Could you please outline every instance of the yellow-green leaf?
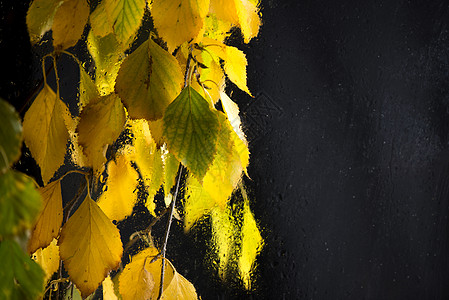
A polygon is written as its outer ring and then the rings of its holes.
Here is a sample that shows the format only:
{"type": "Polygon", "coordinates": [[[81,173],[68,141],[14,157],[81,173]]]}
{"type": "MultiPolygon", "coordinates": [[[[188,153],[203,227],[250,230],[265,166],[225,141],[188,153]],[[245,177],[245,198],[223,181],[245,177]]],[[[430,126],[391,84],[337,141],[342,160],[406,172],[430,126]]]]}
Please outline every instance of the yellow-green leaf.
{"type": "Polygon", "coordinates": [[[46,83],[25,115],[23,125],[23,133],[25,142],[41,169],[42,176],[44,183],[48,182],[63,163],[66,151],[66,147],[69,137],[68,129],[65,124],[64,118],[67,108],[65,104],[59,99],[51,88],[46,83]]]}
{"type": "Polygon", "coordinates": [[[0,127],[0,174],[6,172],[11,165],[19,158],[21,153],[22,137],[22,125],[20,121],[19,117],[13,106],[8,103],[0,98],[0,120],[2,120],[2,123],[0,127]]]}
{"type": "Polygon", "coordinates": [[[57,240],[53,239],[51,243],[44,249],[40,248],[32,254],[32,259],[38,263],[44,271],[45,275],[44,282],[47,282],[58,269],[60,261],[59,251],[59,247],[57,245],[57,240]]]}
{"type": "Polygon", "coordinates": [[[125,112],[122,103],[115,93],[110,95],[97,98],[91,101],[83,110],[80,116],[80,120],[76,131],[79,136],[79,142],[82,147],[85,154],[88,159],[89,166],[93,166],[95,171],[100,173],[106,160],[105,156],[106,146],[111,144],[118,138],[124,127],[126,120],[125,112]]]}
{"type": "Polygon", "coordinates": [[[79,67],[80,73],[79,94],[79,103],[80,109],[84,108],[90,101],[91,100],[100,96],[97,88],[95,84],[89,74],[85,71],[84,67],[80,64],[79,67]]]}
{"type": "Polygon", "coordinates": [[[0,278],[0,299],[16,300],[27,299],[36,299],[42,294],[44,286],[43,281],[44,273],[40,266],[24,253],[18,244],[13,239],[6,239],[0,242],[0,263],[1,267],[0,278]]]}
{"type": "Polygon", "coordinates": [[[86,0],[65,0],[57,9],[54,16],[52,28],[53,36],[53,43],[55,51],[63,50],[71,47],[75,45],[82,35],[89,16],[89,6],[86,0]]]}
{"type": "Polygon", "coordinates": [[[43,200],[43,208],[37,218],[33,228],[32,233],[27,246],[28,253],[33,253],[38,249],[47,247],[52,241],[55,238],[59,235],[59,230],[62,224],[63,218],[62,196],[60,180],[57,180],[40,189],[39,190],[43,200]]]}
{"type": "Polygon", "coordinates": [[[235,221],[228,206],[225,210],[217,207],[213,209],[211,213],[212,229],[212,235],[213,249],[217,257],[218,261],[217,269],[218,267],[219,276],[223,279],[225,279],[228,272],[229,272],[228,265],[229,261],[234,258],[233,254],[235,249],[235,234],[236,228],[235,221]]]}
{"type": "Polygon", "coordinates": [[[31,4],[29,8],[27,13],[26,20],[27,25],[31,43],[34,44],[40,41],[44,34],[51,29],[53,22],[54,17],[57,9],[64,1],[58,0],[34,0],[31,4]]]}
{"type": "Polygon", "coordinates": [[[204,216],[210,213],[211,210],[218,205],[212,197],[204,190],[203,186],[199,183],[197,179],[192,176],[189,176],[186,184],[187,188],[187,192],[186,199],[184,205],[184,229],[187,233],[194,224],[204,216]]]}
{"type": "Polygon", "coordinates": [[[98,203],[99,206],[110,219],[119,221],[130,215],[137,200],[137,193],[138,175],[134,168],[131,165],[131,163],[124,154],[120,154],[116,157],[116,161],[110,161],[107,168],[108,176],[106,184],[106,189],[99,198],[98,203]]]}
{"type": "Polygon", "coordinates": [[[216,151],[216,142],[218,137],[219,127],[218,119],[216,114],[212,109],[210,104],[197,92],[188,85],[180,94],[168,107],[165,113],[164,120],[164,135],[168,148],[182,164],[188,168],[197,178],[201,182],[214,158],[216,151]]]}
{"type": "Polygon", "coordinates": [[[251,289],[251,275],[253,271],[256,258],[258,254],[261,250],[263,245],[263,240],[261,236],[260,232],[253,215],[250,209],[248,200],[246,194],[246,190],[241,190],[244,198],[243,219],[243,224],[241,230],[241,238],[239,256],[238,261],[239,273],[244,285],[246,289],[251,289]]]}
{"type": "Polygon", "coordinates": [[[95,63],[96,70],[95,83],[97,86],[98,90],[101,95],[106,95],[114,92],[115,81],[118,73],[123,55],[121,48],[114,34],[109,34],[103,37],[98,37],[90,31],[87,38],[87,48],[95,63]]]}
{"type": "Polygon", "coordinates": [[[93,32],[96,36],[103,37],[109,34],[113,33],[113,29],[112,24],[109,18],[110,18],[106,10],[106,1],[103,1],[99,4],[98,4],[94,11],[90,14],[90,18],[89,18],[91,26],[93,32]]]}
{"type": "Polygon", "coordinates": [[[20,234],[26,229],[30,228],[41,208],[41,198],[31,179],[18,171],[10,170],[0,176],[0,240],[5,237],[9,237],[15,235],[20,234]]]}
{"type": "Polygon", "coordinates": [[[107,12],[108,18],[113,27],[113,29],[118,41],[126,47],[132,42],[140,26],[144,13],[146,5],[146,0],[104,0],[105,4],[105,11],[107,12]]]}
{"type": "Polygon", "coordinates": [[[128,110],[130,117],[135,119],[144,118],[148,120],[155,120],[161,118],[166,108],[175,98],[181,90],[183,82],[183,75],[178,63],[175,58],[150,39],[141,44],[136,50],[125,59],[117,76],[116,91],[120,96],[128,110]]]}
{"type": "Polygon", "coordinates": [[[155,0],[152,5],[151,12],[155,26],[159,34],[167,43],[169,52],[173,52],[174,49],[186,41],[188,42],[196,37],[203,27],[204,19],[208,13],[210,0],[155,0]]]}
{"type": "Polygon", "coordinates": [[[168,151],[164,157],[164,192],[167,196],[170,192],[171,188],[175,185],[176,181],[176,177],[178,172],[179,166],[179,162],[174,156],[174,155],[169,152],[168,151]]]}
{"type": "Polygon", "coordinates": [[[123,250],[119,231],[94,201],[88,195],[77,210],[63,227],[61,233],[58,244],[60,248],[60,255],[64,263],[64,265],[71,279],[81,291],[83,298],[94,292],[110,271],[117,268],[120,262],[123,250]]]}

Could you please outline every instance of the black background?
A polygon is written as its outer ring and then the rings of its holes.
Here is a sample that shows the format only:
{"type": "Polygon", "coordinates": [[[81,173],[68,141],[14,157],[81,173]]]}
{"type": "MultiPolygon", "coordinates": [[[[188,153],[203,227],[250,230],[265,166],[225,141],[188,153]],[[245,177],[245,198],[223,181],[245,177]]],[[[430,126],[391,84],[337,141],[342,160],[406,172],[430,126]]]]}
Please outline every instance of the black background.
{"type": "MultiPolygon", "coordinates": [[[[248,80],[250,89],[256,97],[252,100],[235,89],[232,97],[239,100],[252,152],[249,184],[253,197],[252,208],[263,230],[266,245],[258,261],[257,292],[247,294],[232,285],[221,285],[203,264],[205,230],[185,236],[177,225],[169,245],[168,255],[183,274],[192,281],[203,299],[449,299],[448,235],[449,149],[449,3],[445,1],[343,1],[298,0],[286,1],[262,0],[263,25],[259,37],[243,47],[249,59],[248,80]]],[[[33,89],[39,72],[27,36],[24,17],[28,4],[18,0],[10,4],[0,0],[1,19],[0,44],[2,67],[1,97],[9,99],[19,110],[33,89]]]]}

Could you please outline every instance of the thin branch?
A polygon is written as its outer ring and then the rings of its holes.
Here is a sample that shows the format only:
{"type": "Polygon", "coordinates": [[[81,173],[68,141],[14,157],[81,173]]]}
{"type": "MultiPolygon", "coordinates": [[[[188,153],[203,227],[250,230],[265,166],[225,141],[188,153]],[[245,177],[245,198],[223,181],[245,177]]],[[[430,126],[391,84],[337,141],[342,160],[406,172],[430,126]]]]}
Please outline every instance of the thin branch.
{"type": "Polygon", "coordinates": [[[165,234],[164,241],[161,252],[162,260],[160,287],[159,295],[158,300],[161,299],[163,292],[163,285],[165,269],[165,261],[166,249],[168,241],[170,230],[177,198],[182,175],[184,168],[182,164],[180,162],[178,170],[178,173],[174,195],[170,207],[170,211],[166,229],[165,234]]]}
{"type": "Polygon", "coordinates": [[[63,210],[67,210],[66,219],[65,217],[65,222],[67,222],[72,210],[79,199],[84,192],[87,184],[86,180],[83,180],[83,181],[78,190],[76,194],[69,203],[67,203],[63,210]]]}

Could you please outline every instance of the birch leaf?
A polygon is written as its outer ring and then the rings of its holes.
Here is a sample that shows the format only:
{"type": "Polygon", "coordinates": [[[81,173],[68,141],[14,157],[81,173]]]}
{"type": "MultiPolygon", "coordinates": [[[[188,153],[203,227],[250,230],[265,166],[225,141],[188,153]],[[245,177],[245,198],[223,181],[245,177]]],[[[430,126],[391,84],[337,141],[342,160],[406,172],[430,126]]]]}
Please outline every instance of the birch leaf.
{"type": "Polygon", "coordinates": [[[131,54],[125,59],[117,77],[116,90],[126,106],[131,117],[135,119],[144,118],[148,120],[155,120],[161,118],[167,106],[174,100],[181,90],[183,82],[183,75],[178,63],[175,58],[150,39],[150,40],[143,43],[131,54]]]}
{"type": "Polygon", "coordinates": [[[119,299],[115,293],[114,288],[114,284],[110,276],[107,276],[105,280],[104,280],[102,284],[103,290],[103,299],[106,300],[117,300],[119,299]]]}
{"type": "Polygon", "coordinates": [[[94,292],[110,271],[117,268],[120,262],[123,250],[119,231],[94,201],[88,195],[80,206],[67,222],[62,229],[58,244],[60,248],[60,255],[64,263],[64,265],[71,279],[81,291],[83,298],[94,292]]]}
{"type": "Polygon", "coordinates": [[[228,271],[228,263],[230,260],[234,250],[235,244],[235,221],[230,211],[229,207],[224,210],[217,207],[213,209],[211,213],[212,229],[212,236],[213,246],[218,259],[218,267],[219,276],[224,280],[228,271]]]}
{"type": "Polygon", "coordinates": [[[80,109],[84,108],[90,101],[91,100],[96,98],[100,96],[97,88],[94,82],[88,73],[87,73],[82,65],[79,65],[80,74],[79,93],[79,103],[80,109]]]}
{"type": "Polygon", "coordinates": [[[52,241],[55,238],[59,235],[59,230],[62,224],[63,218],[62,196],[60,180],[57,180],[40,189],[39,190],[43,200],[43,208],[38,216],[33,228],[27,247],[28,253],[33,253],[38,249],[47,247],[52,241]]]}
{"type": "Polygon", "coordinates": [[[164,135],[168,148],[182,164],[188,168],[197,178],[201,182],[214,158],[216,151],[216,142],[218,137],[219,125],[217,116],[212,110],[209,103],[191,87],[186,87],[174,101],[169,106],[166,111],[164,118],[164,135]]]}
{"type": "Polygon", "coordinates": [[[54,17],[57,9],[64,1],[58,0],[34,0],[31,4],[27,12],[26,21],[31,43],[34,44],[40,41],[44,34],[51,29],[53,22],[54,17]]]}
{"type": "Polygon", "coordinates": [[[176,181],[176,177],[178,172],[179,166],[179,162],[174,156],[174,155],[169,152],[165,155],[164,162],[164,191],[165,195],[168,195],[173,186],[175,185],[176,181]]]}
{"type": "Polygon", "coordinates": [[[237,48],[230,46],[226,46],[226,57],[222,59],[224,59],[224,69],[230,80],[234,83],[242,90],[249,94],[251,97],[251,94],[247,86],[247,72],[246,74],[247,60],[245,54],[237,48]]]}
{"type": "Polygon", "coordinates": [[[60,261],[59,251],[59,247],[57,245],[57,240],[53,238],[53,240],[46,248],[40,249],[33,253],[32,259],[38,263],[45,272],[44,282],[47,282],[58,269],[60,261]]]}
{"type": "Polygon", "coordinates": [[[197,179],[192,176],[189,176],[186,184],[187,188],[187,192],[186,199],[184,205],[184,228],[185,232],[188,232],[194,224],[204,216],[208,214],[213,208],[217,206],[216,202],[214,200],[198,181],[197,179]]]}
{"type": "Polygon", "coordinates": [[[18,171],[10,170],[4,174],[0,175],[0,211],[2,212],[0,215],[0,239],[23,233],[22,232],[26,229],[30,228],[41,208],[41,202],[39,193],[37,192],[31,179],[18,171]]]}
{"type": "Polygon", "coordinates": [[[0,98],[0,118],[2,121],[2,125],[0,128],[0,173],[5,173],[14,162],[19,159],[21,153],[22,137],[22,125],[18,115],[13,106],[8,103],[0,98]]]}
{"type": "Polygon", "coordinates": [[[85,107],[80,116],[80,120],[76,131],[78,134],[78,139],[88,160],[89,166],[93,166],[97,173],[101,171],[106,160],[105,156],[106,146],[111,144],[118,138],[124,127],[126,120],[124,108],[119,98],[114,94],[109,94],[111,95],[96,98],[85,107]]]}
{"type": "Polygon", "coordinates": [[[113,33],[113,29],[111,21],[109,16],[106,10],[106,1],[103,1],[99,3],[95,9],[90,15],[89,22],[90,20],[91,27],[94,34],[99,37],[103,37],[109,34],[113,33]]]}
{"type": "Polygon", "coordinates": [[[131,163],[124,154],[119,154],[115,161],[110,161],[107,168],[108,176],[106,184],[107,189],[103,192],[98,201],[98,205],[109,218],[110,219],[119,221],[130,215],[137,200],[137,191],[138,175],[134,168],[131,165],[131,163]]]}
{"type": "Polygon", "coordinates": [[[25,115],[23,123],[23,130],[24,140],[41,169],[42,176],[44,183],[48,182],[63,163],[66,151],[66,147],[69,136],[68,130],[65,124],[64,117],[67,108],[63,102],[59,99],[51,88],[46,83],[25,115]]]}
{"type": "Polygon", "coordinates": [[[57,9],[54,18],[52,28],[54,50],[58,51],[73,47],[82,36],[86,24],[88,20],[90,9],[86,0],[65,0],[57,9]]]}
{"type": "Polygon", "coordinates": [[[210,0],[189,0],[185,1],[181,0],[155,0],[152,5],[151,12],[155,26],[159,34],[167,43],[169,52],[173,52],[173,50],[186,41],[188,42],[196,37],[203,27],[204,19],[208,13],[210,0]]]}

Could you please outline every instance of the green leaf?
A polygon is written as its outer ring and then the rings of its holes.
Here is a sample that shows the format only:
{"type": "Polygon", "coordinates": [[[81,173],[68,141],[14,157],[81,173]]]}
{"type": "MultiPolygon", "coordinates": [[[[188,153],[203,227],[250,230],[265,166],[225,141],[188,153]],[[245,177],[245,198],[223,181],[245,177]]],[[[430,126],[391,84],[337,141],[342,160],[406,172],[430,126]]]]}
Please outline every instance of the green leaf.
{"type": "Polygon", "coordinates": [[[197,92],[188,85],[180,94],[168,107],[164,116],[164,135],[169,151],[173,153],[178,160],[192,172],[195,177],[201,182],[214,158],[216,151],[216,145],[219,129],[219,123],[217,115],[212,109],[210,104],[197,92]]]}
{"type": "Polygon", "coordinates": [[[150,39],[141,44],[136,50],[125,59],[118,74],[115,88],[127,109],[131,118],[138,119],[143,118],[149,120],[155,120],[161,118],[166,108],[175,98],[181,90],[183,82],[183,75],[180,66],[175,58],[150,39]]]}
{"type": "Polygon", "coordinates": [[[44,272],[37,263],[27,256],[16,242],[11,240],[5,240],[0,243],[0,264],[2,267],[0,274],[0,299],[20,300],[27,299],[35,299],[42,293],[44,286],[44,272]]]}
{"type": "Polygon", "coordinates": [[[0,173],[6,172],[9,167],[19,158],[21,153],[22,137],[22,126],[18,115],[13,107],[7,102],[0,98],[0,118],[1,122],[0,129],[0,173]]]}
{"type": "Polygon", "coordinates": [[[34,184],[31,179],[22,173],[11,170],[0,176],[0,238],[3,237],[15,235],[21,233],[23,230],[31,227],[35,218],[41,209],[41,198],[39,192],[35,189],[34,184]]]}
{"type": "Polygon", "coordinates": [[[105,10],[108,14],[108,18],[113,27],[116,36],[118,41],[123,45],[128,46],[133,40],[138,29],[139,29],[144,13],[146,5],[146,0],[104,0],[105,4],[105,10]]]}
{"type": "Polygon", "coordinates": [[[27,13],[26,20],[27,25],[31,43],[34,44],[40,41],[44,34],[52,28],[53,21],[57,8],[64,2],[59,0],[34,0],[30,6],[27,13]]]}

